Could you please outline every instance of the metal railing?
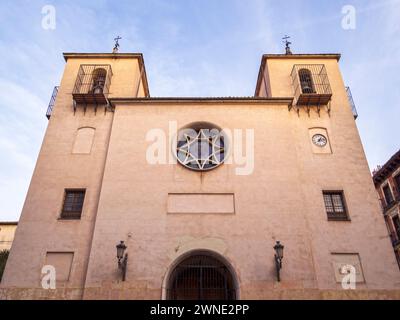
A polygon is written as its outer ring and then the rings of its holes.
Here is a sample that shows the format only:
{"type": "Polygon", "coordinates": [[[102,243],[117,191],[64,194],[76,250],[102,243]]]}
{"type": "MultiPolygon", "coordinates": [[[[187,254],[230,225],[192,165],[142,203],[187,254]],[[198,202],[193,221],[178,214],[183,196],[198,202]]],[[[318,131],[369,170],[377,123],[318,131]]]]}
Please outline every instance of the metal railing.
{"type": "Polygon", "coordinates": [[[393,197],[389,203],[388,204],[385,198],[379,199],[381,200],[381,204],[384,215],[385,214],[391,209],[395,206],[400,203],[400,195],[394,194],[393,197]]]}
{"type": "Polygon", "coordinates": [[[82,94],[101,94],[108,95],[111,81],[112,74],[111,65],[85,64],[80,66],[75,84],[73,91],[73,95],[82,94]]]}
{"type": "Polygon", "coordinates": [[[58,93],[59,87],[60,86],[55,86],[53,90],[53,92],[47,109],[46,114],[47,119],[50,119],[51,115],[52,114],[55,103],[56,98],[58,93]]]}
{"type": "Polygon", "coordinates": [[[292,85],[294,92],[294,104],[301,105],[320,105],[327,104],[330,100],[332,95],[332,91],[325,66],[322,64],[297,64],[294,65],[291,73],[292,85]]]}
{"type": "Polygon", "coordinates": [[[167,298],[170,300],[236,300],[236,290],[233,284],[233,279],[231,274],[225,265],[213,257],[201,254],[199,254],[187,258],[176,267],[171,276],[169,287],[167,290],[167,298]]]}
{"type": "Polygon", "coordinates": [[[358,118],[358,113],[354,102],[350,88],[350,87],[347,86],[346,89],[346,91],[349,103],[351,107],[352,112],[355,120],[356,119],[358,118]]]}
{"type": "Polygon", "coordinates": [[[398,247],[396,246],[400,245],[400,230],[397,230],[397,232],[392,232],[390,235],[390,237],[393,247],[398,247]]]}

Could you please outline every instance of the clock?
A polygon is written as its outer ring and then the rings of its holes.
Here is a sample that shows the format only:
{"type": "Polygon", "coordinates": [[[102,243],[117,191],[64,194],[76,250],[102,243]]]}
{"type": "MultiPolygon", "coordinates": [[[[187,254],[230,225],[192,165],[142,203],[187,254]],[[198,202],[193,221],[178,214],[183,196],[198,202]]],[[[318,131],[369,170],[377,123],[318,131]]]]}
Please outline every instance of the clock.
{"type": "Polygon", "coordinates": [[[327,139],[324,135],[320,134],[316,134],[312,137],[312,141],[316,146],[321,147],[325,147],[327,143],[327,139]]]}

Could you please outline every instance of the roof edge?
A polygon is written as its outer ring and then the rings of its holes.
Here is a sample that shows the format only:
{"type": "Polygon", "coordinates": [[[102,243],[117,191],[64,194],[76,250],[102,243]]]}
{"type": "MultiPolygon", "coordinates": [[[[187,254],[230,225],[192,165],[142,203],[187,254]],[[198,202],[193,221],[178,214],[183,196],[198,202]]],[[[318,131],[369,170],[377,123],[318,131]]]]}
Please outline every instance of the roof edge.
{"type": "Polygon", "coordinates": [[[320,58],[325,59],[335,59],[339,61],[341,57],[341,54],[337,53],[324,53],[320,54],[266,54],[262,55],[263,59],[316,59],[320,58]]]}
{"type": "Polygon", "coordinates": [[[66,62],[69,58],[113,58],[111,57],[118,58],[142,58],[143,60],[143,54],[141,53],[77,53],[65,52],[64,51],[63,56],[66,62]]]}
{"type": "Polygon", "coordinates": [[[0,225],[18,225],[18,221],[0,221],[0,225]]]}
{"type": "Polygon", "coordinates": [[[136,98],[132,97],[132,98],[115,97],[113,98],[109,98],[109,100],[112,104],[119,103],[134,103],[138,104],[143,103],[196,103],[200,102],[213,103],[229,103],[227,102],[236,103],[257,103],[278,104],[282,104],[289,105],[293,102],[293,97],[276,97],[272,98],[258,97],[158,97],[136,98]]]}
{"type": "Polygon", "coordinates": [[[397,169],[393,169],[393,167],[395,167],[399,166],[400,160],[400,150],[398,150],[379,170],[374,173],[372,177],[375,185],[377,185],[383,181],[384,180],[397,169]]]}

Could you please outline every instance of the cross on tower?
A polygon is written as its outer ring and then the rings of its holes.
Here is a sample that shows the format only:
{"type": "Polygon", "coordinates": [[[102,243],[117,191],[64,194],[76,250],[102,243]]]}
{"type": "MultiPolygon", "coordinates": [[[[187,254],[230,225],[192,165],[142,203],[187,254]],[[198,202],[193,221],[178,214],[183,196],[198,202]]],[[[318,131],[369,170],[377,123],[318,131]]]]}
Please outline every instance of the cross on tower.
{"type": "Polygon", "coordinates": [[[289,37],[291,36],[285,35],[285,37],[281,38],[284,40],[286,53],[288,55],[292,54],[290,47],[290,44],[293,44],[289,41],[287,41],[291,38],[289,37]]]}
{"type": "Polygon", "coordinates": [[[119,46],[120,46],[118,41],[123,38],[119,37],[121,36],[117,36],[115,39],[114,37],[115,45],[113,49],[113,53],[118,53],[118,50],[119,46]]]}

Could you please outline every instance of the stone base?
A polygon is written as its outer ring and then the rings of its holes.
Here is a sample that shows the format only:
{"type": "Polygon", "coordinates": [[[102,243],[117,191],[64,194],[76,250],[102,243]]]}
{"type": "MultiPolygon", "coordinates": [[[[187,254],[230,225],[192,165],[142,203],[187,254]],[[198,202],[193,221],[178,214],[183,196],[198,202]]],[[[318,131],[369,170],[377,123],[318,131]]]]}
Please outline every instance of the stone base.
{"type": "Polygon", "coordinates": [[[82,300],[82,288],[71,288],[51,290],[46,290],[39,288],[0,288],[0,300],[82,300]]]}
{"type": "MultiPolygon", "coordinates": [[[[159,300],[161,296],[161,289],[155,289],[143,288],[139,290],[136,288],[116,288],[103,287],[99,288],[86,288],[83,295],[83,290],[80,288],[72,288],[51,290],[47,290],[36,288],[0,288],[0,300],[81,300],[82,298],[86,300],[95,300],[99,299],[110,300],[159,300]]],[[[277,290],[257,291],[241,292],[241,300],[400,300],[400,290],[329,290],[307,289],[302,290],[294,289],[289,290],[277,290]]]]}

